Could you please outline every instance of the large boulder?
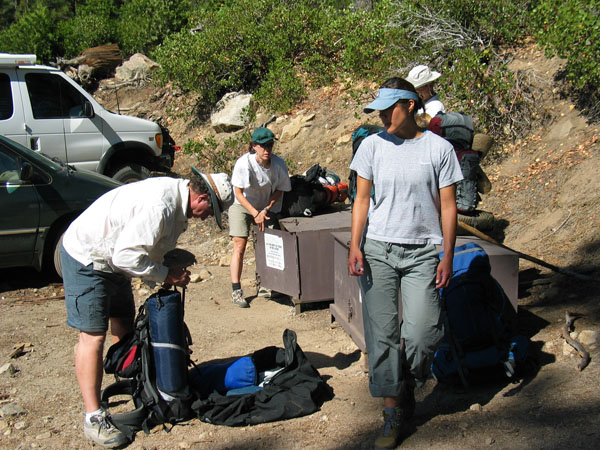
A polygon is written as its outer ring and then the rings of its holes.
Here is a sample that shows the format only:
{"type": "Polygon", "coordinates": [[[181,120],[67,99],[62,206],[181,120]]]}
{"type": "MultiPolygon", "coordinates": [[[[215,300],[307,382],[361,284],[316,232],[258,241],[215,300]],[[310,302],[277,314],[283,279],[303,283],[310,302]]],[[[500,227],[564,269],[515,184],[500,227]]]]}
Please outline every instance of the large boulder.
{"type": "Polygon", "coordinates": [[[211,125],[215,131],[219,132],[234,131],[243,128],[246,124],[248,120],[248,111],[252,106],[253,95],[249,94],[245,94],[236,92],[231,92],[224,95],[217,103],[215,109],[211,115],[211,125]]]}
{"type": "Polygon", "coordinates": [[[130,57],[127,61],[123,62],[123,64],[116,68],[115,74],[115,78],[122,81],[142,80],[146,78],[154,69],[159,67],[159,65],[146,56],[140,53],[136,53],[130,57]]]}

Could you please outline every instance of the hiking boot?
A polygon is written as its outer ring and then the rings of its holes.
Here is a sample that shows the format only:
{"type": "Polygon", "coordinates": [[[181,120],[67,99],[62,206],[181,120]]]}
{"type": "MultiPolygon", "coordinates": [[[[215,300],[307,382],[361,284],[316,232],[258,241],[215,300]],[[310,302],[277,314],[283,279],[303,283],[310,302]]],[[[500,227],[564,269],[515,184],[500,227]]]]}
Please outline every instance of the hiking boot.
{"type": "Polygon", "coordinates": [[[402,412],[401,408],[397,407],[395,408],[386,408],[383,410],[384,424],[383,430],[380,436],[376,439],[374,444],[376,449],[395,449],[397,446],[399,441],[402,422],[402,412]]]}
{"type": "Polygon", "coordinates": [[[104,414],[98,414],[91,417],[89,425],[85,420],[84,423],[84,435],[95,443],[105,448],[114,448],[119,447],[125,444],[129,441],[127,437],[113,425],[109,421],[104,414]]]}
{"type": "Polygon", "coordinates": [[[237,289],[232,292],[232,300],[234,304],[241,308],[247,308],[250,306],[249,305],[245,299],[244,296],[242,289],[237,289]]]}

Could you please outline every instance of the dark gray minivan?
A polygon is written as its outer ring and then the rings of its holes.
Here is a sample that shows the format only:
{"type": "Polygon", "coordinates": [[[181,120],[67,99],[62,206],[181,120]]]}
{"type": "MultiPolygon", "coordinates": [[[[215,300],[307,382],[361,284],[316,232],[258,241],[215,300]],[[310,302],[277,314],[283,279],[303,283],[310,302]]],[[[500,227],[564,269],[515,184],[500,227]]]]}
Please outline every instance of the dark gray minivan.
{"type": "Polygon", "coordinates": [[[28,266],[53,271],[62,276],[61,264],[58,250],[63,233],[72,221],[84,210],[99,197],[122,183],[97,173],[64,164],[57,159],[53,160],[41,153],[30,150],[0,135],[0,268],[28,266]]]}

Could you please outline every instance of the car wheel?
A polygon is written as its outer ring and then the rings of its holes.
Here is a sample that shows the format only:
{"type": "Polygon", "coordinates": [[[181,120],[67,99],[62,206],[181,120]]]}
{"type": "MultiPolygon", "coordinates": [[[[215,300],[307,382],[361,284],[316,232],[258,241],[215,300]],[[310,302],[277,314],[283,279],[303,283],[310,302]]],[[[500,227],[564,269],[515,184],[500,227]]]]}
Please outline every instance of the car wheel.
{"type": "Polygon", "coordinates": [[[113,173],[112,178],[124,184],[142,180],[150,177],[150,171],[146,167],[136,164],[128,164],[120,167],[113,173]]]}
{"type": "Polygon", "coordinates": [[[62,264],[61,260],[60,251],[64,234],[64,230],[59,236],[59,237],[55,242],[53,248],[53,264],[54,270],[57,276],[62,279],[62,264]]]}
{"type": "Polygon", "coordinates": [[[457,217],[458,221],[460,221],[481,231],[486,231],[492,229],[494,224],[494,217],[493,213],[485,211],[480,210],[476,210],[470,215],[465,215],[458,213],[457,217]]]}

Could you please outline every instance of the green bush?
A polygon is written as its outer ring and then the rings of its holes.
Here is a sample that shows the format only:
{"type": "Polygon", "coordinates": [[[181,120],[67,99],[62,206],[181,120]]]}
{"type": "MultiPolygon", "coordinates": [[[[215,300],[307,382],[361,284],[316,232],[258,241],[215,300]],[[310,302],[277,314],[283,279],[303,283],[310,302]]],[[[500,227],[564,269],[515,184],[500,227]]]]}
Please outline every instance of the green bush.
{"type": "Polygon", "coordinates": [[[536,20],[537,27],[536,38],[545,48],[548,56],[556,55],[567,59],[566,70],[566,76],[576,89],[582,89],[594,91],[600,87],[600,66],[598,62],[600,58],[600,0],[571,0],[567,1],[547,0],[541,0],[532,17],[536,20]]]}
{"type": "Polygon", "coordinates": [[[147,53],[158,45],[169,35],[180,30],[187,22],[192,6],[192,0],[130,0],[123,3],[119,11],[119,43],[122,50],[129,55],[138,52],[147,53]]]}
{"type": "Polygon", "coordinates": [[[501,60],[492,58],[492,48],[481,51],[475,51],[471,49],[460,49],[455,54],[455,60],[439,69],[444,74],[440,81],[440,87],[447,109],[464,112],[472,116],[478,131],[487,133],[500,140],[516,138],[529,127],[536,105],[531,98],[530,94],[524,86],[517,88],[514,75],[501,60]]]}
{"type": "Polygon", "coordinates": [[[256,93],[256,101],[260,104],[274,111],[286,112],[305,96],[306,92],[302,80],[296,73],[296,69],[290,61],[276,61],[271,66],[270,70],[265,75],[260,87],[256,93]]]}
{"type": "Polygon", "coordinates": [[[337,8],[339,1],[329,0],[299,0],[292,2],[282,2],[278,0],[239,0],[224,3],[218,10],[201,9],[190,22],[198,31],[194,34],[184,30],[167,38],[152,56],[162,65],[163,80],[173,80],[182,88],[200,93],[205,103],[211,105],[229,90],[256,92],[260,102],[277,110],[285,110],[302,98],[308,86],[317,86],[329,83],[345,73],[365,74],[391,60],[385,58],[386,39],[391,35],[384,32],[384,8],[389,8],[390,0],[381,1],[372,13],[337,8]]]}
{"type": "Polygon", "coordinates": [[[24,14],[14,23],[6,29],[0,32],[0,47],[3,52],[16,53],[32,53],[36,54],[39,61],[48,62],[57,54],[57,47],[54,23],[55,23],[54,13],[41,3],[38,3],[35,8],[24,14]]]}
{"type": "MultiPolygon", "coordinates": [[[[206,168],[211,171],[218,172],[232,173],[233,167],[238,156],[243,153],[242,149],[237,147],[238,142],[235,140],[227,142],[220,146],[212,135],[201,141],[189,140],[183,144],[183,149],[184,153],[194,155],[198,161],[198,165],[202,168],[206,168]]],[[[245,144],[249,141],[249,137],[245,144]]]]}
{"type": "Polygon", "coordinates": [[[87,48],[117,41],[117,27],[115,19],[117,11],[113,0],[87,0],[86,3],[76,5],[75,16],[65,21],[59,23],[58,27],[60,36],[62,40],[63,53],[66,58],[75,57],[87,48]]]}

